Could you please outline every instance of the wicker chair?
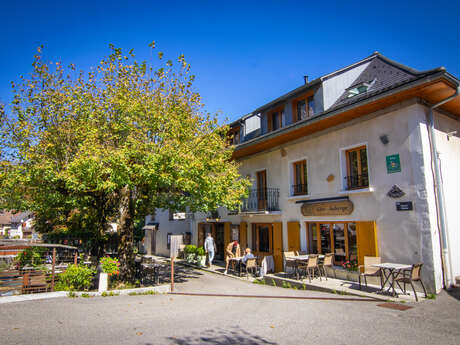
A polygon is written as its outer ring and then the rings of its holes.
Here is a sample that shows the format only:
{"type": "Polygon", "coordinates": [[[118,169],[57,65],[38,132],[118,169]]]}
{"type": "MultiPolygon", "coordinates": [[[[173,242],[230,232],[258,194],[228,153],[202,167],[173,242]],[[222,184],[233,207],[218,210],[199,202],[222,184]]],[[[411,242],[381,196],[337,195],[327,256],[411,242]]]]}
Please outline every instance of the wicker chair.
{"type": "Polygon", "coordinates": [[[292,268],[293,275],[296,271],[296,264],[295,260],[288,260],[287,258],[296,256],[296,253],[293,251],[286,251],[288,252],[283,252],[284,264],[284,270],[287,274],[287,269],[288,267],[292,268]]]}
{"type": "Polygon", "coordinates": [[[360,272],[362,267],[363,268],[363,272],[359,274],[359,285],[360,291],[362,288],[361,283],[361,279],[364,278],[364,281],[367,288],[367,277],[371,276],[372,277],[380,277],[381,283],[382,288],[383,286],[383,280],[381,269],[376,267],[372,267],[372,265],[381,263],[381,258],[379,257],[374,257],[364,256],[364,265],[359,265],[358,268],[360,272]]]}
{"type": "Polygon", "coordinates": [[[319,266],[318,263],[319,258],[317,254],[310,254],[306,263],[300,263],[298,267],[299,270],[304,270],[305,274],[305,276],[309,278],[309,282],[311,282],[312,281],[310,280],[315,278],[315,272],[318,272],[318,275],[321,281],[321,271],[319,266]]]}
{"type": "Polygon", "coordinates": [[[248,279],[249,274],[250,270],[254,275],[257,275],[258,266],[257,263],[257,258],[248,258],[245,265],[246,278],[248,279]]]}
{"type": "Polygon", "coordinates": [[[417,301],[419,300],[418,299],[413,282],[419,281],[423,289],[425,295],[425,299],[427,297],[427,293],[423,283],[421,279],[421,269],[423,265],[423,263],[419,263],[412,265],[410,272],[409,270],[404,273],[404,276],[399,278],[395,279],[395,282],[401,282],[404,284],[403,287],[404,294],[406,294],[406,284],[410,284],[413,290],[416,300],[417,301]],[[410,274],[406,275],[406,273],[407,272],[410,274]]]}
{"type": "Polygon", "coordinates": [[[333,268],[333,264],[334,254],[332,253],[329,253],[325,254],[323,262],[319,265],[320,270],[322,271],[327,281],[327,274],[326,267],[333,268]]]}

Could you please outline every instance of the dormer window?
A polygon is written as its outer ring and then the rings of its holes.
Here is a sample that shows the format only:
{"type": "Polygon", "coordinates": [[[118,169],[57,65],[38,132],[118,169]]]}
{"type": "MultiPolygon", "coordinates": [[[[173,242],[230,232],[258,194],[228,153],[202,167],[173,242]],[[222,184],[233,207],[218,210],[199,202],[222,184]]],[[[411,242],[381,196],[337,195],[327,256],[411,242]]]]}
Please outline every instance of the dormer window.
{"type": "Polygon", "coordinates": [[[370,87],[374,84],[375,80],[375,78],[373,81],[369,82],[365,82],[355,85],[351,88],[347,89],[348,95],[347,93],[347,98],[350,98],[364,93],[368,91],[370,87]]]}

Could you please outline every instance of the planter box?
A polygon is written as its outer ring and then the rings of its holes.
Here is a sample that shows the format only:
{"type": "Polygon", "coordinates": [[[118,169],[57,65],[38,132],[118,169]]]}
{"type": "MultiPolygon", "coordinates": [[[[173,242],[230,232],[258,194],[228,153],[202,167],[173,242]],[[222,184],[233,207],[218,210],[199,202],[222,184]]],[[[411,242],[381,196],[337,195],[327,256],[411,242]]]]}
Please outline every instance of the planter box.
{"type": "Polygon", "coordinates": [[[339,268],[335,268],[331,269],[330,268],[326,268],[327,273],[328,277],[336,278],[338,279],[351,281],[356,282],[360,281],[359,280],[359,272],[357,271],[348,271],[344,269],[339,268]]]}

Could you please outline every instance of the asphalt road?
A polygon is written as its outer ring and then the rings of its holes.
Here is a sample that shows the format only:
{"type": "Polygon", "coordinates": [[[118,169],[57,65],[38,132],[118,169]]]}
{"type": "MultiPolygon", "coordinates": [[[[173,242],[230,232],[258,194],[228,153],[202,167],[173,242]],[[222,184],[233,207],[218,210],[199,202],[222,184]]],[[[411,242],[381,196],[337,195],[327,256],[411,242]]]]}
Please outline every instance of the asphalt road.
{"type": "MultiPolygon", "coordinates": [[[[0,305],[0,344],[60,344],[239,344],[451,344],[460,344],[460,301],[444,293],[435,300],[411,305],[412,309],[401,311],[377,307],[380,302],[311,300],[188,296],[172,295],[121,296],[85,298],[63,298],[13,303],[0,305]]],[[[275,296],[326,297],[350,297],[309,291],[299,291],[258,285],[201,271],[184,274],[176,289],[181,292],[200,292],[275,296]]]]}

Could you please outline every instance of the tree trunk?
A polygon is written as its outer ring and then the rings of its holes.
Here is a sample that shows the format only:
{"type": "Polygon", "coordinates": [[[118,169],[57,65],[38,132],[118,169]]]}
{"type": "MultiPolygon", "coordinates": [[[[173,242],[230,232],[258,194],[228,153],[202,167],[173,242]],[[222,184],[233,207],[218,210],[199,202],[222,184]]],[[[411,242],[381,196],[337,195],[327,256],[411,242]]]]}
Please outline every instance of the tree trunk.
{"type": "Polygon", "coordinates": [[[134,258],[133,247],[134,243],[133,239],[134,235],[134,214],[135,210],[134,203],[134,192],[127,187],[124,187],[121,192],[121,207],[119,227],[118,231],[119,235],[119,241],[118,252],[120,264],[120,280],[125,281],[134,281],[134,258]]]}

